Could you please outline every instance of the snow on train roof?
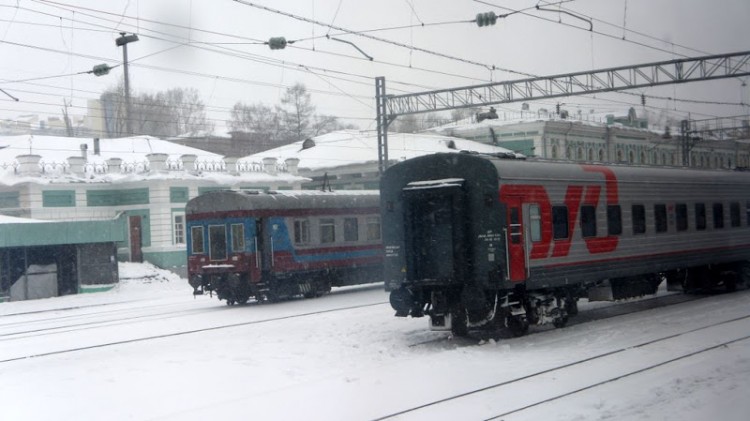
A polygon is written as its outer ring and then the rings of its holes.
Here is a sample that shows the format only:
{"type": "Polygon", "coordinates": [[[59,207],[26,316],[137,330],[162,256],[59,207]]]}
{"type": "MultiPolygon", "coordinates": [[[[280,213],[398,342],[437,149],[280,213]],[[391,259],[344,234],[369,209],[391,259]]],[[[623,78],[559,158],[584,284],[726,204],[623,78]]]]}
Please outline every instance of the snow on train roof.
{"type": "Polygon", "coordinates": [[[280,209],[330,208],[373,207],[379,206],[379,190],[352,190],[327,192],[314,190],[276,191],[265,192],[237,190],[220,190],[205,193],[190,200],[186,206],[186,214],[191,214],[237,210],[280,209]]]}
{"type": "MultiPolygon", "coordinates": [[[[378,150],[377,133],[370,131],[342,130],[303,140],[242,158],[248,161],[258,161],[264,158],[275,158],[281,161],[291,158],[300,159],[298,167],[313,170],[374,162],[378,162],[378,150]]],[[[442,152],[456,153],[462,151],[472,151],[491,154],[516,154],[508,149],[460,138],[433,134],[388,133],[388,160],[401,161],[419,156],[442,152]]]]}

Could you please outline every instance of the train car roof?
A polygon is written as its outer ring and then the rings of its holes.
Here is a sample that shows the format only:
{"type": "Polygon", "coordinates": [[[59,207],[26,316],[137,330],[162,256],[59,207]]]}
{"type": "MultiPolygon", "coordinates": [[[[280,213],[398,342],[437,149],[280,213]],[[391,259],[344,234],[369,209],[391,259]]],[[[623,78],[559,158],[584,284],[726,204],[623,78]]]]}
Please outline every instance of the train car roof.
{"type": "Polygon", "coordinates": [[[465,153],[461,154],[435,154],[412,159],[395,165],[424,167],[437,166],[441,161],[452,160],[457,167],[477,168],[482,161],[491,163],[495,168],[498,178],[502,180],[518,180],[531,181],[535,180],[580,181],[602,180],[602,173],[595,171],[582,171],[582,165],[591,168],[608,168],[614,173],[619,183],[637,182],[672,183],[672,182],[702,184],[750,184],[750,172],[739,171],[674,167],[638,166],[618,164],[607,164],[580,162],[566,162],[539,160],[521,160],[475,153],[465,153]]]}
{"type": "Polygon", "coordinates": [[[202,194],[188,201],[186,208],[186,214],[229,211],[239,210],[310,209],[345,208],[358,208],[379,207],[379,192],[374,190],[359,190],[327,192],[306,190],[294,191],[279,191],[265,192],[251,191],[219,190],[202,194]]]}

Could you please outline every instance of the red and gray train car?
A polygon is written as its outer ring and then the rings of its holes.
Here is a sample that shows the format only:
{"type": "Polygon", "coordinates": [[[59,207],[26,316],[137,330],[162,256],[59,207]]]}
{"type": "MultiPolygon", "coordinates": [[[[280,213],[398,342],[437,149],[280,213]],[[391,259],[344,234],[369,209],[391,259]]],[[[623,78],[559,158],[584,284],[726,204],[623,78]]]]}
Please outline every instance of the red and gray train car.
{"type": "Polygon", "coordinates": [[[431,327],[462,334],[471,329],[507,327],[520,336],[530,324],[564,326],[570,314],[576,314],[578,298],[615,300],[655,293],[660,283],[666,280],[669,289],[696,290],[719,287],[730,290],[750,280],[750,172],[602,165],[528,161],[468,153],[434,154],[404,161],[389,168],[382,177],[380,201],[382,210],[385,286],[397,316],[430,317],[431,327]]]}
{"type": "Polygon", "coordinates": [[[229,304],[244,303],[251,298],[270,301],[298,295],[313,297],[329,292],[332,286],[342,286],[382,281],[382,249],[378,191],[344,192],[283,191],[266,193],[253,191],[238,191],[224,190],[206,193],[190,200],[186,205],[188,269],[189,282],[197,295],[210,291],[229,304]]]}

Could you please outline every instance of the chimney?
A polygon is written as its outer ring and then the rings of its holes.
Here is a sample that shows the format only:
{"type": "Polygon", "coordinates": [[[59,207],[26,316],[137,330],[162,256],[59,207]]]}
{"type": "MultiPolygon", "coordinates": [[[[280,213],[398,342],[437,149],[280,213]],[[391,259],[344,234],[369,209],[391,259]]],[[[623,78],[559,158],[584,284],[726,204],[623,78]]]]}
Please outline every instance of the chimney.
{"type": "Polygon", "coordinates": [[[183,171],[188,171],[186,172],[195,171],[195,163],[197,159],[197,155],[191,154],[184,154],[180,156],[180,160],[182,161],[183,171]]]}
{"type": "Polygon", "coordinates": [[[121,168],[122,160],[121,158],[114,157],[106,160],[108,173],[112,174],[115,173],[119,173],[121,172],[121,168]]]}
{"type": "Polygon", "coordinates": [[[285,160],[286,167],[289,174],[294,175],[298,175],[298,165],[300,160],[298,158],[290,157],[285,160]]]}
{"type": "MultiPolygon", "coordinates": [[[[81,176],[85,174],[85,169],[84,165],[86,162],[86,158],[83,156],[72,156],[68,158],[69,169],[70,173],[81,176]]],[[[84,150],[82,147],[82,151],[84,150]]]]}
{"type": "Polygon", "coordinates": [[[88,145],[84,143],[85,144],[80,144],[81,156],[85,163],[87,160],[87,153],[88,145]]]}
{"type": "Polygon", "coordinates": [[[277,171],[276,162],[277,164],[277,158],[271,157],[267,157],[262,159],[264,172],[265,172],[271,175],[276,175],[277,171]]]}
{"type": "Polygon", "coordinates": [[[164,172],[167,170],[166,166],[166,162],[169,154],[163,153],[151,153],[146,155],[147,160],[148,158],[149,164],[150,172],[164,172]]]}
{"type": "Polygon", "coordinates": [[[29,154],[16,156],[16,159],[19,164],[18,171],[19,175],[37,175],[41,174],[41,169],[39,165],[41,159],[41,155],[29,154]]]}
{"type": "Polygon", "coordinates": [[[225,164],[226,168],[226,169],[229,173],[233,175],[237,175],[239,173],[237,163],[239,159],[238,157],[224,157],[223,160],[225,164]]]}
{"type": "Polygon", "coordinates": [[[94,151],[94,155],[100,155],[100,139],[98,138],[94,138],[93,141],[94,151]]]}

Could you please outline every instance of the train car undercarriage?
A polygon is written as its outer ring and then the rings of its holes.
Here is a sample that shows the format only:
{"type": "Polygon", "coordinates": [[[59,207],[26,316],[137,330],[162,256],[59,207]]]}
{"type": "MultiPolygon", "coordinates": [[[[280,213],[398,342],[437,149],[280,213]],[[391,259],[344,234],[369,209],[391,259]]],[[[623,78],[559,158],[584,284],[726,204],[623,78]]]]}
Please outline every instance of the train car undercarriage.
{"type": "Polygon", "coordinates": [[[589,301],[617,301],[655,294],[662,282],[667,282],[667,291],[682,291],[686,293],[708,293],[720,291],[732,292],[740,286],[750,286],[750,262],[703,266],[624,278],[607,279],[592,283],[566,286],[558,288],[527,290],[522,284],[511,290],[486,290],[475,286],[455,287],[442,287],[435,285],[418,286],[413,284],[391,291],[390,302],[398,317],[418,317],[429,316],[431,330],[450,331],[457,336],[465,336],[474,331],[500,332],[504,330],[515,336],[521,336],[528,332],[530,326],[539,326],[551,324],[557,328],[565,327],[570,316],[578,314],[578,299],[585,298],[589,301]]]}

